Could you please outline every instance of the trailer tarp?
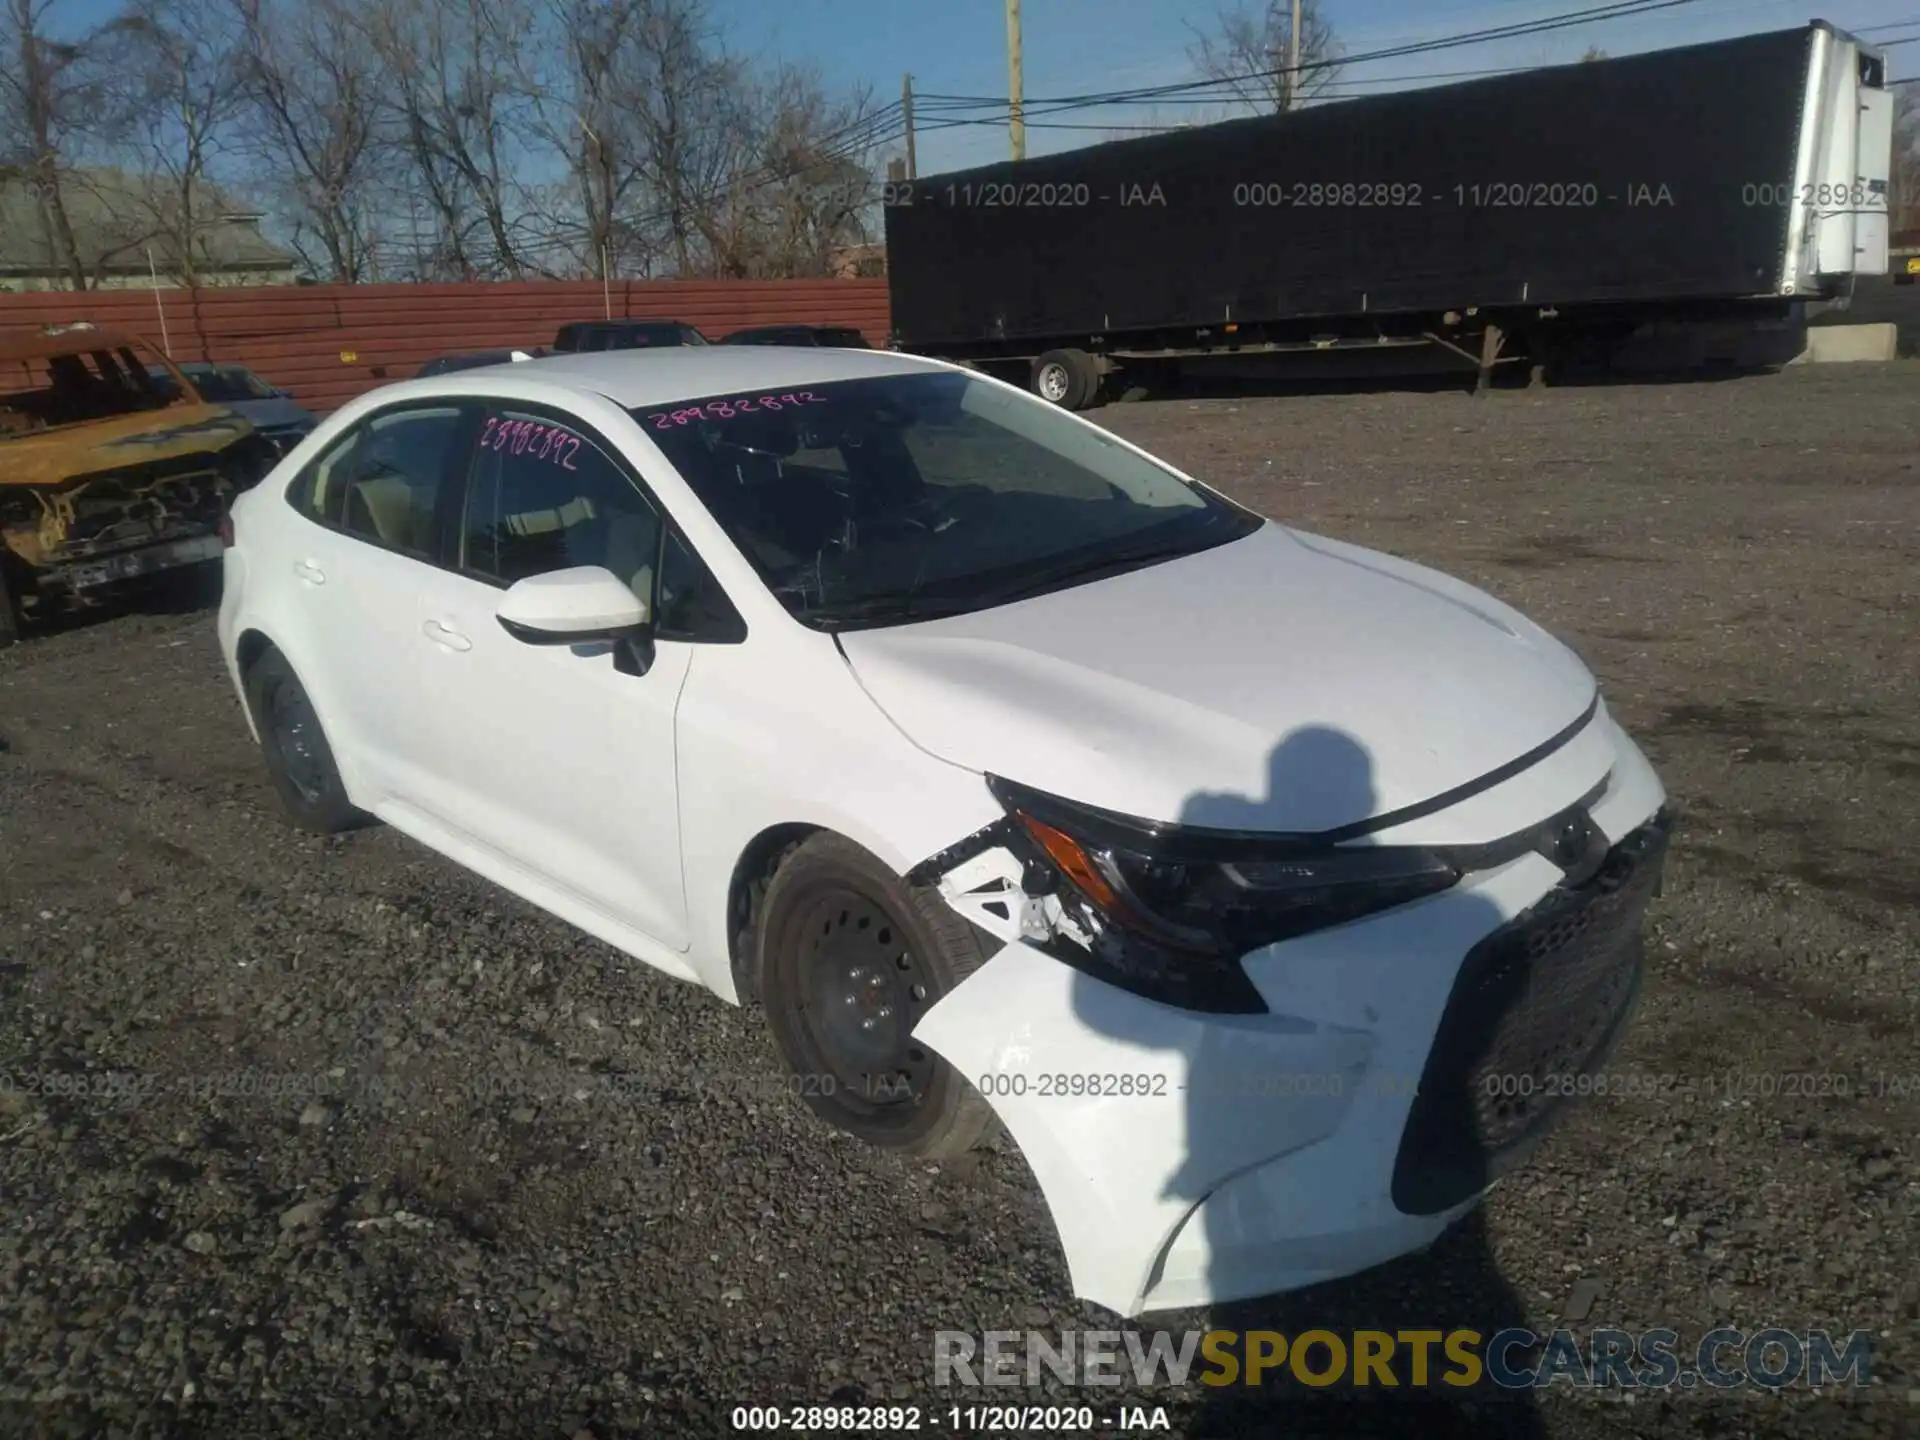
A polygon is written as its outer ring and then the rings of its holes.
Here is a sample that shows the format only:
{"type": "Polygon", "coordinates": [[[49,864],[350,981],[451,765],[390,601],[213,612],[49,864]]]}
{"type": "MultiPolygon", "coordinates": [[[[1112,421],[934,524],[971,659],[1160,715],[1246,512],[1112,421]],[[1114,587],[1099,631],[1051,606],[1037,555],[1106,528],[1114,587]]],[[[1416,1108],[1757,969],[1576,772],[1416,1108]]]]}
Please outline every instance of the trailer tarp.
{"type": "Polygon", "coordinates": [[[893,327],[901,345],[1051,338],[1290,318],[1504,306],[1733,297],[1772,293],[1779,283],[1813,28],[1806,28],[1350,101],[1117,142],[892,185],[886,215],[893,327]]]}

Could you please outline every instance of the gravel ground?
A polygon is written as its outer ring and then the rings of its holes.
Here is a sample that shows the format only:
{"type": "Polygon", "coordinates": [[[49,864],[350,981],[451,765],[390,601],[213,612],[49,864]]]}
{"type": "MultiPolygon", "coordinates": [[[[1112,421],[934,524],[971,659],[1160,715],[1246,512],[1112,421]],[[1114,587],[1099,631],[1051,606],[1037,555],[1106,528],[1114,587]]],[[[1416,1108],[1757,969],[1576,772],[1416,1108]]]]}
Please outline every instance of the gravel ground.
{"type": "MultiPolygon", "coordinates": [[[[933,1389],[934,1331],[1102,1327],[1111,1319],[1072,1301],[1046,1213],[1018,1152],[1001,1148],[941,1167],[899,1162],[833,1136],[784,1096],[759,1017],[652,974],[383,829],[323,842],[282,825],[200,612],[122,615],[0,654],[0,1075],[0,1434],[719,1435],[735,1404],[891,1402],[930,1410],[1007,1398],[933,1389]]],[[[1716,1325],[1873,1331],[1876,1387],[1840,1396],[1497,1397],[1271,1390],[1223,1398],[1201,1387],[1074,1397],[1165,1406],[1173,1433],[1741,1437],[1920,1431],[1920,1196],[1914,816],[1919,813],[1920,365],[1811,369],[1720,383],[1464,395],[1400,393],[1164,401],[1114,406],[1099,418],[1282,519],[1453,570],[1522,607],[1579,647],[1660,769],[1683,815],[1642,1011],[1615,1070],[1737,1082],[1588,1101],[1483,1209],[1430,1253],[1315,1292],[1160,1323],[1277,1329],[1579,1323],[1699,1334],[1716,1325]]]]}

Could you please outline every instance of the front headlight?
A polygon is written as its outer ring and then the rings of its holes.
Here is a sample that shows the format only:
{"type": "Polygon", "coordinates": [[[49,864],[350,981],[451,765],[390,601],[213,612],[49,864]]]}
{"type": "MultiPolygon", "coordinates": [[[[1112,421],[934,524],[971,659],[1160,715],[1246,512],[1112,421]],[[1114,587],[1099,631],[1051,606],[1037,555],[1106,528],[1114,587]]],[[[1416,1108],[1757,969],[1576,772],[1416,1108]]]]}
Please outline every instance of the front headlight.
{"type": "Polygon", "coordinates": [[[1396,847],[1329,847],[1305,837],[1251,835],[1151,825],[1064,802],[993,777],[988,781],[1014,821],[1013,834],[1028,866],[1027,893],[1052,894],[1091,940],[1090,947],[1061,943],[1058,957],[1124,988],[1184,1008],[1221,1013],[1259,1013],[1267,1009],[1240,964],[1240,957],[1255,949],[1350,921],[1449,889],[1463,872],[1450,858],[1431,850],[1396,847]]]}

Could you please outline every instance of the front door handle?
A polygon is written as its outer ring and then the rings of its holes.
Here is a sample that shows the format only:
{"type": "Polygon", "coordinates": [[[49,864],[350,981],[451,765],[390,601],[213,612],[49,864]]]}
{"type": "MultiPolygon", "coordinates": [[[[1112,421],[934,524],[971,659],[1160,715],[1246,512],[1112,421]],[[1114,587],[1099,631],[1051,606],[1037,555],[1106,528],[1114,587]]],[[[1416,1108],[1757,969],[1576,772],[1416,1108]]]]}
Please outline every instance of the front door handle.
{"type": "Polygon", "coordinates": [[[318,564],[310,559],[303,559],[295,563],[293,569],[297,577],[311,584],[317,585],[325,583],[325,574],[318,564]]]}
{"type": "Polygon", "coordinates": [[[471,649],[473,643],[467,636],[435,620],[428,620],[423,623],[423,631],[430,640],[448,650],[464,652],[471,649]]]}

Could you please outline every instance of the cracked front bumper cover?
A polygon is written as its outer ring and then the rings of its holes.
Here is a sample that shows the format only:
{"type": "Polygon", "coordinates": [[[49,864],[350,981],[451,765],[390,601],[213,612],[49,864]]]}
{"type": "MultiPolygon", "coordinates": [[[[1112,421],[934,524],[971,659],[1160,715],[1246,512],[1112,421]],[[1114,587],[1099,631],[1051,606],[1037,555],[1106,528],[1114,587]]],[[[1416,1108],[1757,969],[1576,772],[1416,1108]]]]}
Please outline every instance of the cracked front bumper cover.
{"type": "MultiPolygon", "coordinates": [[[[929,1012],[914,1032],[980,1090],[1021,1149],[1049,1205],[1077,1296],[1126,1315],[1288,1291],[1369,1268],[1425,1247],[1477,1203],[1492,1175],[1415,1200],[1395,1195],[1396,1166],[1414,1124],[1417,1099],[1466,961],[1492,937],[1523,931],[1568,873],[1533,850],[1467,876],[1449,891],[1248,953],[1241,962],[1270,1014],[1193,1013],[1124,991],[1051,956],[1030,941],[1050,925],[1044,907],[1017,890],[1018,865],[1001,849],[958,861],[941,884],[949,903],[1004,946],[929,1012]]],[[[1594,739],[1610,779],[1587,813],[1612,849],[1655,818],[1666,796],[1640,751],[1608,718],[1594,739]]],[[[1551,814],[1593,782],[1546,766],[1513,784],[1539,783],[1537,811],[1551,814]]],[[[1604,937],[1624,945],[1637,936],[1642,907],[1635,900],[1604,937]]],[[[1616,991],[1600,985],[1594,1004],[1609,1010],[1616,991]]]]}

